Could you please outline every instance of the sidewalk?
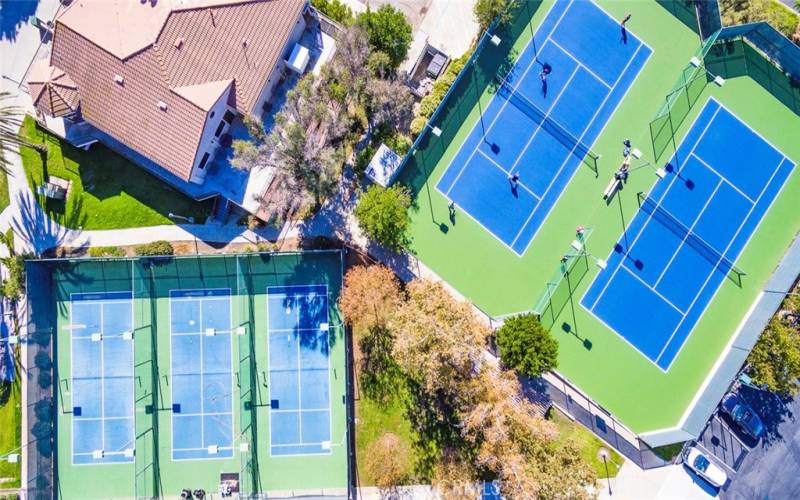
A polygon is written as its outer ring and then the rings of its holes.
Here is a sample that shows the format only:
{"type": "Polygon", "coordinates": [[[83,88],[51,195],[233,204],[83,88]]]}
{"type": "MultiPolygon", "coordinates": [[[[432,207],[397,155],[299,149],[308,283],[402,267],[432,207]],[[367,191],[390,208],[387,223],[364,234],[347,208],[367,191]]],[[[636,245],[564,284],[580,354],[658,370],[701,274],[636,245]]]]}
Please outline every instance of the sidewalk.
{"type": "Polygon", "coordinates": [[[717,497],[717,493],[706,483],[692,474],[681,464],[646,470],[641,469],[627,459],[616,477],[611,480],[611,495],[609,493],[607,480],[603,479],[598,481],[599,491],[599,500],[638,500],[642,499],[655,500],[707,500],[717,497]]]}

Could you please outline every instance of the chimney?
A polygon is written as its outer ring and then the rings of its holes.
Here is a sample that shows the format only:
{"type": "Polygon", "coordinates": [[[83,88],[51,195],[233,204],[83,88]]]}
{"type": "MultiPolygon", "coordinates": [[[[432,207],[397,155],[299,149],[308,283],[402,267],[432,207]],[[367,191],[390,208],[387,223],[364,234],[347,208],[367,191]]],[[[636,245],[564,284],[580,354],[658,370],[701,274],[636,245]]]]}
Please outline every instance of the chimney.
{"type": "Polygon", "coordinates": [[[167,103],[163,101],[158,101],[157,106],[158,104],[159,109],[166,112],[168,108],[167,103]]]}
{"type": "Polygon", "coordinates": [[[176,37],[174,44],[175,48],[180,49],[181,49],[184,44],[184,38],[182,37],[178,37],[177,39],[176,37]]]}

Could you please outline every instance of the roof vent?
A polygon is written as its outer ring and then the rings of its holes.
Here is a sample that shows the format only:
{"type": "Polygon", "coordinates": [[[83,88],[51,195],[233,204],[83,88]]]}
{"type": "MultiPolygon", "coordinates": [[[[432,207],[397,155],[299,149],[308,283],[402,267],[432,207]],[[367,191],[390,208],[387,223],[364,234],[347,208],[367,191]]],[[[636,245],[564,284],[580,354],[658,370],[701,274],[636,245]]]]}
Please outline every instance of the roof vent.
{"type": "Polygon", "coordinates": [[[247,40],[246,38],[242,40],[242,46],[245,48],[247,48],[249,44],[248,38],[247,40]]]}
{"type": "Polygon", "coordinates": [[[117,84],[122,85],[124,84],[124,78],[122,75],[116,74],[114,76],[114,80],[117,84]]]}
{"type": "Polygon", "coordinates": [[[178,37],[177,39],[176,37],[174,44],[175,48],[180,49],[181,49],[184,43],[184,38],[182,37],[178,37]]]}
{"type": "Polygon", "coordinates": [[[168,107],[167,103],[163,101],[158,101],[158,106],[161,111],[167,111],[168,107]]]}

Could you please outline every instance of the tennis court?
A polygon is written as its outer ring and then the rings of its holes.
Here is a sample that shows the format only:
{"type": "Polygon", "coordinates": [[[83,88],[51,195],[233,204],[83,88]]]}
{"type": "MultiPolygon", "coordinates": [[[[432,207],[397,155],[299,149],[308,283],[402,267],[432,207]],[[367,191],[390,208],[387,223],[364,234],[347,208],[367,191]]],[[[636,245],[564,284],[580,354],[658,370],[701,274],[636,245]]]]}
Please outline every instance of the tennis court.
{"type": "Polygon", "coordinates": [[[229,289],[204,289],[200,290],[170,290],[172,429],[172,460],[223,458],[233,457],[233,397],[231,318],[231,301],[229,289]]]}
{"type": "Polygon", "coordinates": [[[727,277],[740,287],[747,271],[736,268],[735,263],[794,168],[793,162],[712,97],[703,108],[666,168],[667,176],[657,182],[648,194],[640,196],[641,207],[614,248],[608,260],[608,267],[599,274],[581,301],[582,305],[661,369],[667,370],[727,277]]]}
{"type": "Polygon", "coordinates": [[[329,454],[331,449],[331,422],[328,303],[327,287],[321,285],[267,287],[268,310],[270,413],[271,455],[283,455],[329,454]]]}
{"type": "Polygon", "coordinates": [[[75,293],[70,296],[70,331],[72,367],[71,373],[72,419],[72,464],[82,464],[132,462],[134,458],[134,367],[132,329],[132,294],[128,292],[110,292],[106,293],[75,293]]]}
{"type": "Polygon", "coordinates": [[[597,157],[590,148],[650,56],[652,50],[632,33],[621,29],[620,23],[591,1],[569,1],[555,3],[508,73],[497,77],[497,90],[437,184],[438,190],[518,255],[524,253],[560,195],[582,163],[597,171],[597,157]],[[509,180],[513,172],[519,175],[518,185],[509,180]],[[552,69],[544,80],[541,75],[544,67],[552,69]]]}

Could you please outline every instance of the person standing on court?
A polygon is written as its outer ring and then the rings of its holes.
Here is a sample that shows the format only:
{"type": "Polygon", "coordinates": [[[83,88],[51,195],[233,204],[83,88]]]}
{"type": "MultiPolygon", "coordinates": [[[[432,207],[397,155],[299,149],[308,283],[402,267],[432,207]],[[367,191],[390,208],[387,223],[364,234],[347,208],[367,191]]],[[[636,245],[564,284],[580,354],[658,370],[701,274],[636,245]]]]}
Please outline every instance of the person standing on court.
{"type": "Polygon", "coordinates": [[[623,44],[627,44],[627,33],[626,24],[631,18],[632,16],[629,12],[623,19],[620,24],[622,40],[623,44]]]}

